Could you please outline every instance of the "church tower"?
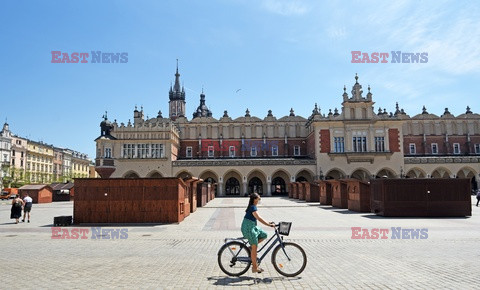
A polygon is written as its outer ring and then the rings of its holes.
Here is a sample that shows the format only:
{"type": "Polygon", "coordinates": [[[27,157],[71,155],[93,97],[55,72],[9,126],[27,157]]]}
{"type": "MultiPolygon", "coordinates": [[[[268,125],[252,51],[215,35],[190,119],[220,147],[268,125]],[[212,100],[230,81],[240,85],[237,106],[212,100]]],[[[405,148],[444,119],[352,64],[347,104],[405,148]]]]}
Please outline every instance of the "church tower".
{"type": "Polygon", "coordinates": [[[179,79],[180,75],[178,71],[178,58],[177,60],[177,65],[175,77],[175,83],[173,87],[174,88],[170,87],[169,94],[169,116],[171,120],[176,120],[176,118],[185,116],[185,92],[184,87],[180,88],[180,81],[179,79]]]}

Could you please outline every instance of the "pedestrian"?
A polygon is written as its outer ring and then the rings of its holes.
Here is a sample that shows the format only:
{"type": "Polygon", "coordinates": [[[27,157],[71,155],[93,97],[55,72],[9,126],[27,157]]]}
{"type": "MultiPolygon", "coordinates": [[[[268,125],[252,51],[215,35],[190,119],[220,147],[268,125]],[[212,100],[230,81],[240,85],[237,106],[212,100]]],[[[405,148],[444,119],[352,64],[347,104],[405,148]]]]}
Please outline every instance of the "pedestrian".
{"type": "Polygon", "coordinates": [[[25,217],[28,216],[28,223],[30,223],[30,214],[33,202],[33,199],[29,196],[28,192],[23,199],[24,203],[24,215],[22,221],[23,222],[25,222],[25,217]]]}
{"type": "Polygon", "coordinates": [[[477,203],[476,206],[478,207],[480,200],[480,189],[477,190],[477,196],[476,194],[477,199],[477,203]]]}
{"type": "Polygon", "coordinates": [[[263,224],[267,226],[273,227],[276,225],[273,223],[268,223],[262,219],[259,215],[257,211],[257,204],[261,199],[257,192],[250,195],[249,203],[245,212],[246,213],[241,226],[241,230],[243,235],[249,242],[251,246],[252,273],[260,273],[264,271],[263,269],[258,267],[257,262],[257,252],[258,244],[267,238],[266,232],[261,229],[257,224],[257,220],[263,224]]]}
{"type": "Polygon", "coordinates": [[[22,208],[24,205],[24,203],[18,194],[16,198],[12,200],[11,214],[10,218],[12,219],[16,219],[16,224],[20,223],[19,222],[19,219],[22,215],[22,208]]]}

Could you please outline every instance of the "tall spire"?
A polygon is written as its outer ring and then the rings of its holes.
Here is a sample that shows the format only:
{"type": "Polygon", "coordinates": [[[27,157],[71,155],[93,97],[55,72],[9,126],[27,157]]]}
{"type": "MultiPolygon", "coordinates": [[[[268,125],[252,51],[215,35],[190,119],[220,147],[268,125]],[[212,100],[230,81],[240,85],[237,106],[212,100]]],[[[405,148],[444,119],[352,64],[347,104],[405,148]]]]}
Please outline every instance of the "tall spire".
{"type": "Polygon", "coordinates": [[[177,117],[185,116],[185,108],[186,104],[185,99],[185,92],[184,88],[180,86],[180,76],[178,66],[178,58],[177,60],[175,76],[175,82],[173,87],[174,88],[170,87],[169,94],[169,116],[172,120],[176,120],[177,117]]]}
{"type": "Polygon", "coordinates": [[[185,100],[185,91],[180,85],[180,75],[178,69],[178,60],[177,58],[177,63],[175,77],[175,82],[172,90],[172,87],[170,87],[169,96],[170,100],[185,100]]]}
{"type": "Polygon", "coordinates": [[[180,75],[178,71],[178,60],[177,58],[177,63],[175,76],[175,80],[174,91],[175,91],[179,92],[180,90],[180,83],[179,79],[180,75]]]}

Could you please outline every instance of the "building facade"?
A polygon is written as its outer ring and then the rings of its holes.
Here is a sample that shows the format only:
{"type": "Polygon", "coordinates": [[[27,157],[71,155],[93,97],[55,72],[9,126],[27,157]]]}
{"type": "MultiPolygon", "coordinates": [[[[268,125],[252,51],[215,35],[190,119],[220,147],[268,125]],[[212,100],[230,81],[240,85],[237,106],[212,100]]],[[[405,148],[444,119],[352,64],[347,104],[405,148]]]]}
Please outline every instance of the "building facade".
{"type": "Polygon", "coordinates": [[[60,181],[64,182],[65,177],[63,173],[63,149],[54,147],[53,169],[53,176],[54,182],[56,182],[60,181]]]}
{"type": "Polygon", "coordinates": [[[455,117],[446,110],[441,116],[428,113],[425,107],[420,114],[411,117],[397,105],[394,112],[388,114],[386,109],[375,111],[370,86],[365,96],[357,75],[350,94],[344,86],[340,111],[336,109],[325,114],[315,105],[310,116],[306,118],[299,116],[291,109],[288,115],[276,118],[270,110],[264,118],[251,116],[248,108],[243,117],[231,118],[226,110],[221,118],[215,119],[207,106],[204,93],[200,94],[200,103],[189,121],[185,114],[185,93],[180,84],[177,64],[174,87],[169,90],[169,118],[163,118],[160,111],[156,118],[144,119],[143,108],[139,111],[135,107],[133,123],[110,123],[106,114],[100,125],[102,134],[96,140],[96,170],[103,177],[183,177],[194,176],[217,183],[217,195],[242,195],[255,191],[265,195],[272,195],[286,192],[290,182],[322,179],[355,178],[365,180],[376,178],[470,178],[475,189],[480,177],[480,116],[467,108],[466,113],[455,117]]]}
{"type": "Polygon", "coordinates": [[[27,139],[12,135],[12,142],[11,157],[12,155],[10,174],[13,182],[20,180],[24,180],[26,172],[28,141],[27,139]]]}
{"type": "Polygon", "coordinates": [[[77,151],[72,151],[72,157],[71,161],[72,173],[73,178],[88,178],[89,176],[89,170],[90,160],[89,160],[87,155],[77,151]]]}
{"type": "Polygon", "coordinates": [[[5,122],[1,131],[0,132],[0,190],[3,189],[4,178],[8,178],[10,170],[12,139],[11,133],[9,129],[9,124],[5,122]]]}
{"type": "Polygon", "coordinates": [[[54,181],[53,173],[54,147],[51,145],[45,144],[42,142],[29,141],[27,145],[27,162],[26,171],[27,179],[33,183],[50,183],[54,181]]]}
{"type": "Polygon", "coordinates": [[[74,178],[89,177],[89,166],[92,164],[87,155],[80,152],[68,149],[60,148],[41,142],[34,141],[14,135],[9,128],[9,124],[5,123],[0,133],[0,160],[1,162],[0,185],[16,187],[28,183],[44,183],[73,181],[74,178]]]}

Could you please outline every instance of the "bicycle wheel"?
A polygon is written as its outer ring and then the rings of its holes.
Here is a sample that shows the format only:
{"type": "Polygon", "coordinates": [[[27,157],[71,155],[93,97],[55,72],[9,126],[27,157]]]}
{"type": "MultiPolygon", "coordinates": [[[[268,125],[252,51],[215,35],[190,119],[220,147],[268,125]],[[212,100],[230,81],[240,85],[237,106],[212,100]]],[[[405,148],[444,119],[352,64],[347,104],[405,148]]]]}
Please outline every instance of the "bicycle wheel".
{"type": "Polygon", "coordinates": [[[272,254],[272,263],[277,272],[284,276],[288,277],[292,277],[296,276],[302,272],[306,268],[307,259],[305,251],[298,245],[294,243],[289,242],[285,242],[283,250],[280,243],[274,250],[272,254]]]}
{"type": "Polygon", "coordinates": [[[249,248],[244,245],[243,243],[235,241],[231,241],[223,245],[220,249],[218,253],[218,263],[222,271],[226,274],[232,276],[239,276],[247,272],[250,267],[251,263],[250,252],[249,248]]]}

